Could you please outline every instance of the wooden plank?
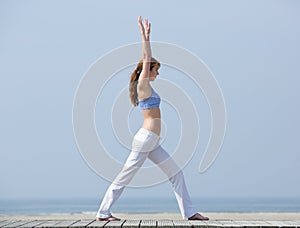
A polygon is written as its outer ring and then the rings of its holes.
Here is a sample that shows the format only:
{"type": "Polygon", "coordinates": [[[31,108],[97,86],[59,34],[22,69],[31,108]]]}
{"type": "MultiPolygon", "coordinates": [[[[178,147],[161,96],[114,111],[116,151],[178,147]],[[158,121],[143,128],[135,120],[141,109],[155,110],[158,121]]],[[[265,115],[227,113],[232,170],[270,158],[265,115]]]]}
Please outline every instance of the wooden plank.
{"type": "Polygon", "coordinates": [[[107,221],[101,221],[95,220],[86,227],[104,227],[105,224],[109,222],[107,221]]]}
{"type": "Polygon", "coordinates": [[[126,221],[122,219],[123,220],[117,221],[110,221],[106,224],[103,226],[106,227],[114,228],[118,228],[122,227],[122,224],[126,221]]]}
{"type": "Polygon", "coordinates": [[[25,224],[29,223],[31,221],[25,220],[21,220],[13,223],[11,223],[0,227],[10,228],[11,227],[18,227],[25,224]]]}
{"type": "Polygon", "coordinates": [[[292,221],[288,220],[290,221],[281,221],[285,224],[281,227],[294,227],[292,228],[300,227],[300,221],[296,222],[298,221],[292,221]]]}
{"type": "Polygon", "coordinates": [[[253,220],[255,221],[251,221],[257,228],[259,226],[261,228],[271,228],[269,227],[273,226],[265,221],[259,220],[253,220]]]}
{"type": "Polygon", "coordinates": [[[144,219],[146,220],[142,220],[140,224],[140,228],[150,228],[157,227],[157,221],[152,219],[144,219]]]}
{"type": "Polygon", "coordinates": [[[288,221],[280,221],[270,220],[265,221],[273,227],[283,227],[287,228],[289,227],[294,228],[292,227],[297,227],[297,225],[295,224],[288,223],[288,221]]]}
{"type": "Polygon", "coordinates": [[[85,227],[89,225],[90,224],[96,220],[94,219],[92,220],[80,220],[77,222],[69,226],[69,227],[78,228],[85,227]]]}
{"type": "Polygon", "coordinates": [[[288,221],[290,222],[296,226],[298,228],[300,227],[300,220],[291,220],[293,221],[288,221]]]}
{"type": "Polygon", "coordinates": [[[173,220],[173,226],[177,228],[192,227],[192,226],[189,222],[188,220],[173,220]]]}
{"type": "Polygon", "coordinates": [[[6,222],[8,220],[0,220],[0,226],[1,228],[1,224],[6,222]]]}
{"type": "Polygon", "coordinates": [[[284,223],[291,225],[299,227],[300,225],[300,220],[288,220],[283,222],[286,222],[284,223]]]}
{"type": "Polygon", "coordinates": [[[30,221],[30,222],[23,225],[19,226],[19,228],[31,228],[37,226],[45,221],[41,220],[32,220],[34,221],[30,221]]]}
{"type": "Polygon", "coordinates": [[[222,221],[218,221],[222,224],[222,227],[227,227],[225,228],[229,227],[233,228],[244,227],[242,224],[238,223],[234,222],[236,221],[230,220],[220,220],[222,221]]]}
{"type": "Polygon", "coordinates": [[[283,225],[280,221],[271,220],[267,220],[265,221],[273,227],[279,228],[280,227],[283,225]]]}
{"type": "Polygon", "coordinates": [[[300,220],[282,220],[278,221],[272,220],[216,220],[200,221],[178,220],[141,220],[137,219],[129,220],[113,221],[109,222],[105,221],[98,221],[94,220],[0,220],[0,227],[23,227],[21,228],[30,227],[56,227],[60,228],[65,227],[112,227],[133,228],[142,227],[140,228],[155,227],[162,227],[167,228],[171,227],[178,228],[189,227],[214,228],[219,227],[230,228],[296,228],[300,228],[300,220]]]}
{"type": "Polygon", "coordinates": [[[206,221],[202,221],[207,225],[205,226],[209,228],[222,227],[222,222],[221,221],[213,220],[204,220],[206,221]]]}
{"type": "Polygon", "coordinates": [[[207,227],[207,225],[204,221],[196,220],[189,220],[189,222],[192,226],[193,227],[198,228],[202,228],[207,227]]]}
{"type": "Polygon", "coordinates": [[[81,220],[62,220],[62,221],[52,226],[53,227],[61,228],[68,227],[77,222],[81,220]]]}
{"type": "Polygon", "coordinates": [[[19,221],[17,220],[7,220],[3,222],[0,226],[1,227],[6,226],[4,225],[11,224],[19,221]]]}
{"type": "Polygon", "coordinates": [[[166,219],[162,220],[158,220],[157,223],[157,227],[174,228],[172,227],[174,227],[172,220],[169,220],[166,219]]]}
{"type": "Polygon", "coordinates": [[[256,228],[260,227],[260,225],[252,221],[246,220],[241,220],[239,221],[235,221],[236,224],[239,224],[244,227],[251,228],[256,228]]]}
{"type": "Polygon", "coordinates": [[[46,220],[44,221],[40,224],[34,227],[40,228],[38,227],[43,228],[52,227],[56,224],[60,222],[62,220],[46,220]]]}
{"type": "Polygon", "coordinates": [[[300,227],[300,220],[296,220],[294,221],[296,226],[298,227],[296,228],[300,227]]]}
{"type": "Polygon", "coordinates": [[[229,227],[236,228],[240,227],[244,227],[242,224],[238,223],[234,222],[236,221],[230,220],[216,220],[215,222],[221,223],[220,224],[220,226],[223,227],[227,228],[229,227]]]}
{"type": "Polygon", "coordinates": [[[125,228],[125,227],[128,228],[138,228],[140,226],[141,220],[126,220],[125,223],[123,223],[122,227],[125,228]]]}

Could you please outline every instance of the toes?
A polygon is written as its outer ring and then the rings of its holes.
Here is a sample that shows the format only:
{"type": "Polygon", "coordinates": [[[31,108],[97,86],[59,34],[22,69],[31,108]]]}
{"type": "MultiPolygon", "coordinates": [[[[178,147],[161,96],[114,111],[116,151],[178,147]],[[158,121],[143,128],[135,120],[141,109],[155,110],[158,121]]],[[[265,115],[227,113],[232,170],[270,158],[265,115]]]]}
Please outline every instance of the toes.
{"type": "Polygon", "coordinates": [[[200,213],[196,213],[196,214],[189,218],[189,220],[209,220],[209,218],[207,217],[202,216],[200,213]]]}

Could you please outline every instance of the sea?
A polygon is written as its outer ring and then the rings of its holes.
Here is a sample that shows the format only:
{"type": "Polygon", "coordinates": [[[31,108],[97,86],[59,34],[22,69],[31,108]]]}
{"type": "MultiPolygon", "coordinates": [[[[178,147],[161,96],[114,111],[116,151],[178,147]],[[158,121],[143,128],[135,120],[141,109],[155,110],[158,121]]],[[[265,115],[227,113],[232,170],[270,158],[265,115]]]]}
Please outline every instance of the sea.
{"type": "MultiPolygon", "coordinates": [[[[0,199],[0,215],[42,215],[59,214],[96,213],[100,203],[99,199],[89,198],[77,198],[73,199],[0,199]]],[[[193,199],[193,203],[197,210],[203,212],[274,212],[300,212],[300,198],[199,198],[193,199]]],[[[113,207],[112,211],[116,213],[179,213],[179,209],[175,198],[150,198],[147,197],[143,198],[120,198],[113,207]]]]}

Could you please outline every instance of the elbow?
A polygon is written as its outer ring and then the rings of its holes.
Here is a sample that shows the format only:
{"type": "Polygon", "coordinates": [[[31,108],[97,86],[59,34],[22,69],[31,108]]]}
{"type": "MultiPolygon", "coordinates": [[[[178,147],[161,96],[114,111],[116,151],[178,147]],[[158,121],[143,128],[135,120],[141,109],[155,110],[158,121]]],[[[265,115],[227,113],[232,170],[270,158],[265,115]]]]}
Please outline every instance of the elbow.
{"type": "Polygon", "coordinates": [[[143,60],[149,62],[151,61],[152,56],[148,54],[146,54],[143,56],[143,60]]]}

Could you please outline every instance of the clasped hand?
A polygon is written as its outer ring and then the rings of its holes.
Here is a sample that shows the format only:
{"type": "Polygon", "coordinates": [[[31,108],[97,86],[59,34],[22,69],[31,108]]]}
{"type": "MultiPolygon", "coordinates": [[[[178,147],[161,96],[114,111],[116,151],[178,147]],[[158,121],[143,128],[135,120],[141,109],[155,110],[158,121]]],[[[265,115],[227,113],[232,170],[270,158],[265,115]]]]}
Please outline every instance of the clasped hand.
{"type": "Polygon", "coordinates": [[[143,20],[141,16],[139,16],[138,19],[138,23],[142,36],[143,39],[147,41],[149,41],[150,35],[150,31],[151,25],[148,20],[149,19],[144,19],[144,23],[143,24],[143,20]]]}

